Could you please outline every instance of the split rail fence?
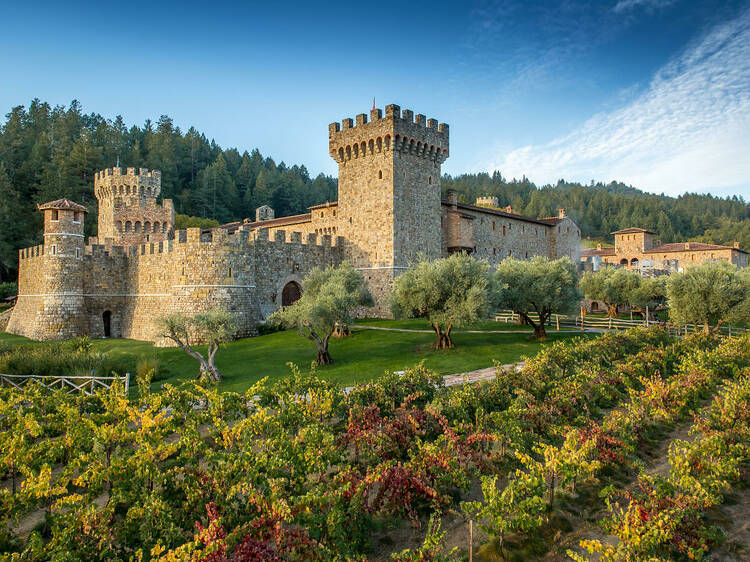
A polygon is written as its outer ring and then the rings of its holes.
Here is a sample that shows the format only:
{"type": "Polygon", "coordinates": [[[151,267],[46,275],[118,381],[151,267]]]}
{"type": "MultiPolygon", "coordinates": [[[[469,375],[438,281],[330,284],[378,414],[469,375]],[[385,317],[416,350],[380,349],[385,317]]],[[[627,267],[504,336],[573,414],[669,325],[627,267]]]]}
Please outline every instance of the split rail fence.
{"type": "MultiPolygon", "coordinates": [[[[552,315],[548,323],[549,327],[557,329],[578,329],[583,331],[588,329],[604,331],[621,330],[628,329],[639,326],[650,326],[659,325],[668,330],[670,334],[681,335],[703,331],[703,326],[695,324],[676,325],[672,323],[650,320],[632,320],[592,316],[584,316],[552,315]]],[[[495,320],[499,322],[512,323],[521,323],[520,316],[512,311],[500,311],[495,316],[495,320]]],[[[720,326],[720,332],[730,335],[746,332],[747,328],[727,326],[720,326]]],[[[533,321],[538,321],[538,316],[535,312],[528,315],[533,321]]]]}
{"type": "Polygon", "coordinates": [[[128,395],[130,383],[130,374],[126,372],[125,376],[56,376],[0,374],[0,387],[8,387],[21,388],[33,381],[50,390],[63,390],[69,393],[81,392],[90,395],[100,388],[109,389],[116,381],[123,384],[125,396],[128,395]]]}

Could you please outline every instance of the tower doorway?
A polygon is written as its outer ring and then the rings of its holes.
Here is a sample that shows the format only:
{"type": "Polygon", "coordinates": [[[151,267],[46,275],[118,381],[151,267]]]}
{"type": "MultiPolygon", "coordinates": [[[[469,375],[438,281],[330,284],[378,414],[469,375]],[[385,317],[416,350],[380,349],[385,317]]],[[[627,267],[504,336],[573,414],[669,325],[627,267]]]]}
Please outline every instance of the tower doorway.
{"type": "Polygon", "coordinates": [[[292,304],[297,301],[301,297],[302,291],[301,287],[296,281],[291,281],[285,285],[282,291],[282,306],[287,306],[292,304]]]}
{"type": "Polygon", "coordinates": [[[107,310],[102,313],[104,337],[109,339],[111,336],[111,311],[107,310]]]}

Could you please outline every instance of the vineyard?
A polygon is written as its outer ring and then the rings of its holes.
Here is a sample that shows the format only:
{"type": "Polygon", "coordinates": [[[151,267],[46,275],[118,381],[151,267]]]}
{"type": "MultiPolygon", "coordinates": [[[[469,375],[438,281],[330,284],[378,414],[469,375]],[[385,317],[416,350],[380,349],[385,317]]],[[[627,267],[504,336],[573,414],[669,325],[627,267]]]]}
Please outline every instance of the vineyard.
{"type": "Polygon", "coordinates": [[[140,379],[138,400],[127,400],[118,386],[89,395],[62,394],[30,384],[20,390],[0,389],[0,473],[4,482],[0,492],[0,552],[10,559],[119,560],[468,560],[470,526],[474,532],[473,559],[626,560],[697,559],[727,545],[726,531],[710,515],[743,486],[750,457],[750,339],[695,334],[678,340],[655,328],[642,328],[590,338],[550,344],[517,372],[499,371],[492,382],[445,388],[439,375],[419,367],[344,392],[334,384],[294,369],[291,375],[272,384],[263,379],[241,395],[194,383],[168,384],[156,394],[140,379]],[[664,468],[650,471],[648,457],[660,448],[668,452],[664,468]],[[680,427],[684,439],[669,437],[680,427]]]}

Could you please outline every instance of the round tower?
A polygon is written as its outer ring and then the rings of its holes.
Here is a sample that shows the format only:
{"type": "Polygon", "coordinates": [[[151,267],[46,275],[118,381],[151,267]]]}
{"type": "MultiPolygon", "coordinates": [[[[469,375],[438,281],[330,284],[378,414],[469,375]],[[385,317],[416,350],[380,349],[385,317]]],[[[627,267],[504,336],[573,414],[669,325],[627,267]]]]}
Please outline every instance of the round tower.
{"type": "Polygon", "coordinates": [[[172,201],[166,198],[160,206],[157,201],[161,191],[161,171],[130,167],[123,172],[122,168],[116,167],[103,170],[95,174],[94,191],[98,201],[98,244],[108,244],[108,240],[117,245],[135,245],[172,239],[175,215],[172,201]]]}
{"type": "Polygon", "coordinates": [[[44,262],[40,286],[43,305],[38,312],[36,329],[38,333],[36,339],[63,339],[87,333],[83,288],[84,266],[84,219],[87,212],[86,208],[67,199],[60,199],[38,206],[44,215],[44,262]]]}

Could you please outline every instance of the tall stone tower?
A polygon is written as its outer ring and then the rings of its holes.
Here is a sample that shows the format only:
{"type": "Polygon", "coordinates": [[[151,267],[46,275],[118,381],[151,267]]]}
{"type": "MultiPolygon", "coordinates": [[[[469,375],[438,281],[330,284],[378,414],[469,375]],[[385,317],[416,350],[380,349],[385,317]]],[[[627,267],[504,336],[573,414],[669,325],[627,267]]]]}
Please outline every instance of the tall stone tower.
{"type": "Polygon", "coordinates": [[[127,168],[124,175],[121,168],[117,167],[103,170],[95,174],[95,194],[98,200],[98,242],[105,245],[109,240],[116,245],[134,245],[165,240],[173,237],[175,215],[172,201],[166,198],[161,205],[156,202],[161,190],[161,172],[156,170],[150,171],[144,168],[127,168]]]}
{"type": "Polygon", "coordinates": [[[84,302],[84,219],[87,209],[67,199],[61,199],[38,206],[44,215],[44,246],[21,250],[19,257],[19,301],[8,325],[8,331],[39,340],[58,340],[77,336],[88,331],[84,302]]]}
{"type": "Polygon", "coordinates": [[[392,104],[385,107],[385,118],[380,109],[372,109],[369,121],[366,114],[358,114],[354,123],[350,118],[329,125],[329,154],[339,165],[338,188],[338,235],[346,239],[345,258],[363,273],[376,299],[376,314],[388,314],[388,297],[394,278],[422,254],[433,260],[441,255],[440,238],[441,196],[440,186],[441,164],[449,155],[449,126],[413,112],[392,104]]]}

